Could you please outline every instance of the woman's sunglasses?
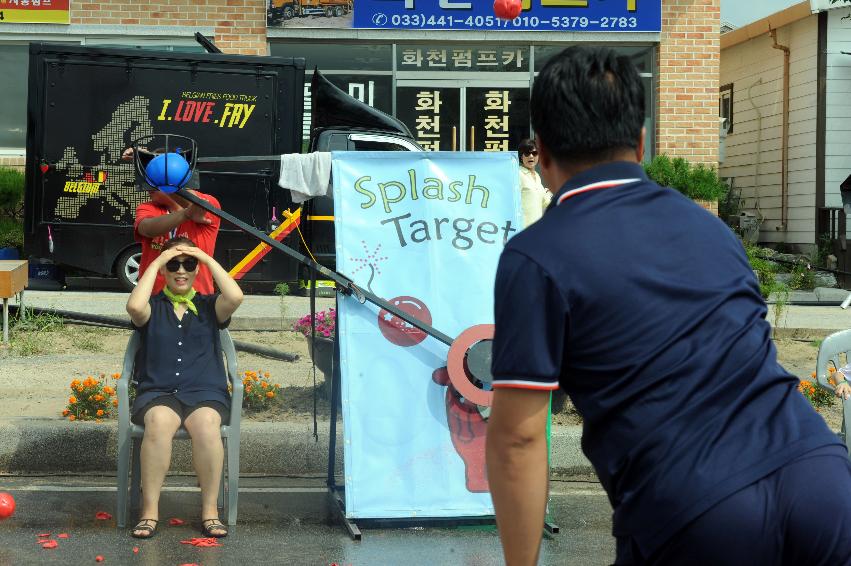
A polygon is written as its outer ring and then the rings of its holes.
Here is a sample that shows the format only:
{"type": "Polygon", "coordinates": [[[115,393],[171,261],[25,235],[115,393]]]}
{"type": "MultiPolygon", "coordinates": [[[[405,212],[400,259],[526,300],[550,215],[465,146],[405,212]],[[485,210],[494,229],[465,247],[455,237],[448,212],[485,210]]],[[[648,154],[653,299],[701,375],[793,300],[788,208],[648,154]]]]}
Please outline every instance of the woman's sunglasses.
{"type": "Polygon", "coordinates": [[[532,150],[530,151],[524,151],[523,154],[524,157],[532,156],[536,156],[538,155],[538,151],[536,150],[532,150]]]}
{"type": "Polygon", "coordinates": [[[166,269],[170,272],[177,272],[183,265],[185,272],[194,272],[198,265],[198,259],[190,257],[182,261],[175,259],[169,260],[165,265],[166,269]]]}

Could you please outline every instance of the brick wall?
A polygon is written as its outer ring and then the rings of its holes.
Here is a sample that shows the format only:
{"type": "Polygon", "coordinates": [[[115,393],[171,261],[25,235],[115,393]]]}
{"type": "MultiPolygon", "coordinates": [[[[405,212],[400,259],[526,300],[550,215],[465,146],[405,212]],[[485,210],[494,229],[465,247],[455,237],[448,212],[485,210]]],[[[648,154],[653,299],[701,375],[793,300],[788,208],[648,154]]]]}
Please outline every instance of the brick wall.
{"type": "Polygon", "coordinates": [[[718,102],[720,67],[720,0],[663,0],[661,45],[658,50],[657,114],[656,149],[658,154],[667,154],[717,166],[719,146],[718,102]]]}
{"type": "Polygon", "coordinates": [[[267,55],[266,32],[266,3],[262,0],[153,0],[149,2],[138,2],[131,0],[102,0],[96,1],[76,0],[71,3],[71,24],[112,26],[121,25],[160,26],[182,26],[186,27],[209,26],[215,29],[214,43],[226,53],[249,55],[267,55]]]}

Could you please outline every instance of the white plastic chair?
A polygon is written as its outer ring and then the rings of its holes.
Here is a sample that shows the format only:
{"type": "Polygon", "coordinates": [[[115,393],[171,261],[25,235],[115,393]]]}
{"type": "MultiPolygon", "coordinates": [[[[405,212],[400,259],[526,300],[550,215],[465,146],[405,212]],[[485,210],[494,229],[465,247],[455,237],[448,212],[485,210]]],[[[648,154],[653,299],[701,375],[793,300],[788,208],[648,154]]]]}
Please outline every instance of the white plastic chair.
{"type": "MultiPolygon", "coordinates": [[[[831,335],[824,339],[819,348],[816,371],[816,377],[819,385],[833,392],[835,388],[828,381],[831,368],[839,369],[851,360],[851,328],[831,335]],[[843,352],[846,356],[846,362],[842,362],[839,357],[843,352]]],[[[843,421],[840,435],[848,446],[849,433],[848,429],[851,424],[851,399],[843,401],[843,421]]],[[[851,449],[848,454],[851,455],[851,449]]]]}
{"type": "MultiPolygon", "coordinates": [[[[117,384],[118,412],[119,421],[118,441],[116,521],[119,528],[125,527],[127,521],[128,505],[128,486],[130,495],[130,507],[135,510],[139,508],[140,482],[140,449],[145,427],[130,422],[129,383],[134,374],[134,366],[137,353],[141,345],[141,338],[138,332],[134,332],[129,341],[125,354],[122,374],[117,384]],[[131,462],[131,448],[132,450],[132,472],[130,466],[131,462]]],[[[243,385],[237,374],[237,365],[235,349],[227,329],[220,331],[220,340],[226,363],[226,373],[232,387],[232,397],[229,423],[221,425],[221,433],[225,450],[225,463],[223,469],[218,502],[219,509],[224,508],[228,525],[235,525],[237,518],[239,469],[239,448],[241,413],[243,394],[243,385]]],[[[175,435],[175,439],[190,440],[188,433],[182,425],[175,435]]]]}

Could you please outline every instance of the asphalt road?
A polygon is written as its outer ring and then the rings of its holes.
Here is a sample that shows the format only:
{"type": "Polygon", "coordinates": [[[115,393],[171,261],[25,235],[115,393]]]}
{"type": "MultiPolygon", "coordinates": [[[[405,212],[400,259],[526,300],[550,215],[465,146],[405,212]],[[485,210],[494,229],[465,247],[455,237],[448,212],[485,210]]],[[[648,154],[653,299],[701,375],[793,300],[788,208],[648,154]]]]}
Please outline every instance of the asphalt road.
{"type": "MultiPolygon", "coordinates": [[[[162,523],[154,539],[142,541],[130,537],[127,530],[117,530],[114,519],[98,520],[95,514],[100,511],[114,513],[115,478],[65,477],[0,477],[0,491],[8,491],[15,497],[17,506],[14,516],[0,523],[0,565],[95,564],[97,556],[103,556],[103,564],[181,565],[191,563],[203,565],[262,564],[329,565],[388,565],[411,564],[482,566],[501,564],[501,551],[495,527],[487,525],[445,528],[369,528],[362,523],[363,539],[354,543],[336,518],[319,478],[242,478],[240,488],[239,521],[219,548],[194,548],[179,541],[201,536],[198,530],[198,493],[192,476],[170,477],[161,499],[161,518],[182,517],[187,523],[178,527],[162,523]],[[37,543],[37,534],[50,533],[59,547],[43,550],[37,543]],[[67,533],[69,538],[56,538],[59,533],[67,533]]],[[[557,481],[552,484],[551,518],[560,528],[560,534],[546,536],[542,544],[541,561],[542,565],[608,565],[614,560],[614,542],[611,536],[610,508],[604,493],[597,483],[578,481],[557,481]]]]}

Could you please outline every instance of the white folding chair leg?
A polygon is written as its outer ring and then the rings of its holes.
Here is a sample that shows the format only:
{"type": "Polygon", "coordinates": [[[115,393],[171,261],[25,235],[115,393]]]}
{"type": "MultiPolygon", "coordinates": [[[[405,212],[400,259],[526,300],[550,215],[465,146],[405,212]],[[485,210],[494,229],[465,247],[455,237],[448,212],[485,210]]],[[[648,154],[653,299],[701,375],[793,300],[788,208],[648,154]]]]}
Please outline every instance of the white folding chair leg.
{"type": "Polygon", "coordinates": [[[132,441],[126,434],[119,436],[117,479],[116,520],[118,528],[124,528],[127,522],[128,508],[127,510],[130,464],[130,445],[132,441]]]}
{"type": "Polygon", "coordinates": [[[844,441],[846,444],[846,446],[849,450],[849,457],[851,457],[851,436],[849,436],[849,428],[851,428],[851,399],[847,400],[843,400],[843,428],[842,432],[844,436],[844,441]]]}
{"type": "Polygon", "coordinates": [[[239,465],[239,442],[232,442],[228,441],[226,446],[227,462],[228,499],[227,506],[227,525],[235,525],[237,520],[238,503],[239,465]]]}
{"type": "Polygon", "coordinates": [[[220,483],[218,496],[217,501],[217,507],[220,511],[224,509],[225,499],[225,484],[226,472],[225,467],[223,462],[222,473],[220,479],[220,483]]]}
{"type": "Polygon", "coordinates": [[[141,439],[133,439],[132,442],[131,480],[130,495],[130,509],[138,513],[140,507],[141,481],[141,466],[140,462],[141,444],[141,439]]]}

